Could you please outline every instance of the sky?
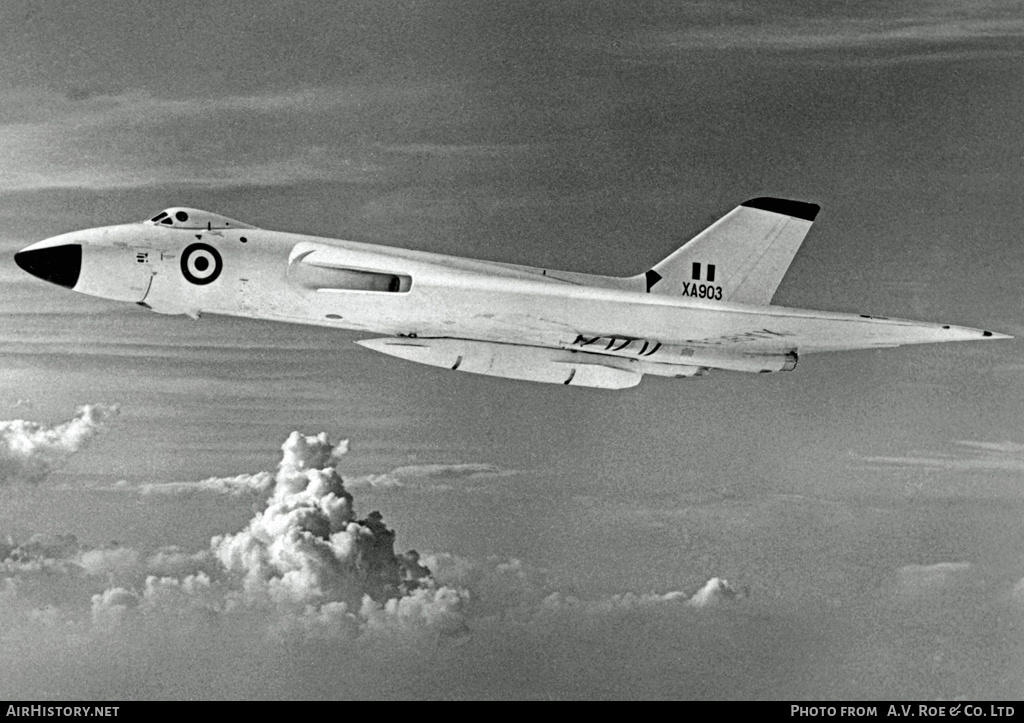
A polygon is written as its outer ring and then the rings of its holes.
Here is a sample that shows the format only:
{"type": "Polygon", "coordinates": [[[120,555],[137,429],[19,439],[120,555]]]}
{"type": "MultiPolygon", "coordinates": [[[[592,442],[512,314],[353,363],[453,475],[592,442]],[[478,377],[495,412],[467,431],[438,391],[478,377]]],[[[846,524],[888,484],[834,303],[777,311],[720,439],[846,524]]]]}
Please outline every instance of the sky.
{"type": "Polygon", "coordinates": [[[565,388],[444,371],[374,354],[351,343],[357,334],[209,315],[196,322],[76,294],[24,275],[10,257],[31,242],[76,229],[141,220],[173,205],[200,207],[261,227],[613,276],[640,273],[747,198],[769,195],[818,203],[823,208],[773,302],[785,306],[892,316],[984,328],[1021,337],[1024,208],[1022,65],[1024,26],[1017,3],[611,2],[27,2],[7,0],[0,11],[0,699],[246,698],[1018,699],[1024,696],[1024,363],[1016,340],[805,356],[791,373],[648,380],[628,391],[565,388]]]}

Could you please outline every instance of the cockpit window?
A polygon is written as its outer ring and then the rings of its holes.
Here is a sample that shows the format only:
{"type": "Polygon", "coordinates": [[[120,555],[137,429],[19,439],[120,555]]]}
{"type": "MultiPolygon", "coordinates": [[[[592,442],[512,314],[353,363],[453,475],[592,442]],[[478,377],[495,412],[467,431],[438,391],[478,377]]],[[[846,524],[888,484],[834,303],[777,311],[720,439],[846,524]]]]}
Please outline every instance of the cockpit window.
{"type": "Polygon", "coordinates": [[[172,207],[149,219],[147,223],[185,229],[203,229],[207,230],[220,229],[255,229],[256,227],[214,213],[192,208],[172,207]]]}

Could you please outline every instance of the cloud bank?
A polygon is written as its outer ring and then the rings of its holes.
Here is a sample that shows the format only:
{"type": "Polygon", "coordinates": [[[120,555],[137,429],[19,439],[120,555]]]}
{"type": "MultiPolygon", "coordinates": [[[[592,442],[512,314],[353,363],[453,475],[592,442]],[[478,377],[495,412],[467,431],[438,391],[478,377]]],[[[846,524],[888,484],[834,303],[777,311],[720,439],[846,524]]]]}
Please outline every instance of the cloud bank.
{"type": "MultiPolygon", "coordinates": [[[[0,542],[0,695],[78,695],[99,690],[116,697],[232,696],[389,696],[402,671],[421,677],[439,655],[457,668],[465,664],[459,653],[478,633],[483,636],[468,661],[511,632],[542,642],[550,625],[591,628],[635,616],[670,611],[686,616],[736,596],[729,584],[715,577],[693,596],[678,592],[615,595],[587,601],[557,590],[541,571],[519,560],[471,560],[453,555],[395,551],[395,534],[377,511],[361,517],[337,469],[348,443],[333,444],[325,433],[309,437],[294,431],[285,442],[276,471],[207,480],[190,488],[260,496],[255,514],[241,530],[213,536],[207,549],[190,551],[168,546],[148,553],[114,544],[98,548],[83,546],[72,535],[36,536],[22,543],[0,542]],[[317,690],[313,680],[275,679],[275,665],[308,667],[329,660],[332,680],[343,685],[317,690]],[[141,678],[140,669],[164,672],[141,678]]],[[[84,408],[73,421],[33,432],[56,440],[82,440],[99,423],[100,411],[84,408]]],[[[406,468],[406,477],[495,475],[488,465],[406,468]]],[[[415,695],[430,695],[420,686],[415,695]]]]}
{"type": "Polygon", "coordinates": [[[968,472],[982,472],[1001,471],[1016,473],[1024,472],[1024,444],[1008,440],[999,442],[967,440],[957,440],[941,451],[931,451],[915,452],[905,456],[854,456],[857,460],[872,467],[890,467],[915,468],[939,470],[956,470],[968,472]]]}
{"type": "Polygon", "coordinates": [[[351,489],[370,489],[376,491],[385,491],[403,489],[446,491],[453,489],[453,483],[465,481],[471,484],[514,476],[519,472],[500,468],[492,464],[480,463],[466,463],[462,464],[427,464],[402,466],[383,474],[373,474],[350,478],[345,484],[351,489]]]}
{"type": "Polygon", "coordinates": [[[1015,3],[1000,0],[969,6],[944,0],[928,0],[908,6],[832,9],[822,13],[809,13],[803,8],[789,12],[782,9],[768,18],[757,3],[708,5],[700,14],[704,22],[692,22],[686,27],[651,30],[638,34],[638,45],[645,53],[696,48],[756,48],[790,50],[885,49],[902,49],[909,43],[958,43],[994,39],[1017,38],[1024,34],[1024,25],[1015,3]]]}
{"type": "MultiPolygon", "coordinates": [[[[853,584],[804,571],[773,586],[764,580],[764,560],[748,549],[749,566],[730,564],[756,592],[717,577],[685,590],[577,592],[569,569],[552,572],[523,559],[395,550],[396,534],[379,512],[362,513],[339,471],[348,444],[295,432],[283,443],[277,469],[172,486],[175,492],[207,491],[251,514],[198,548],[87,546],[70,535],[39,535],[20,542],[0,542],[0,697],[221,698],[649,698],[855,697],[870,690],[891,697],[1003,697],[1020,693],[1018,662],[1024,662],[1024,646],[1011,633],[1024,617],[1024,582],[995,575],[985,560],[895,556],[853,584]]],[[[437,485],[444,478],[455,485],[450,495],[430,502],[458,504],[463,481],[505,473],[483,464],[408,466],[394,478],[437,485]]],[[[598,544],[571,550],[580,578],[615,556],[649,562],[630,539],[605,535],[598,544]]],[[[679,573],[689,576],[716,563],[708,546],[697,544],[679,573]]],[[[155,503],[175,515],[177,494],[158,500],[142,496],[137,504],[155,503]]],[[[785,518],[790,524],[806,521],[787,500],[785,518]]],[[[74,490],[67,484],[49,490],[62,497],[74,490]]],[[[673,523],[694,525],[698,516],[673,523]]]]}
{"type": "Polygon", "coordinates": [[[0,421],[0,485],[24,482],[37,483],[42,481],[56,468],[87,445],[109,419],[118,413],[117,405],[87,404],[78,408],[73,418],[67,421],[50,426],[23,420],[0,421]]]}

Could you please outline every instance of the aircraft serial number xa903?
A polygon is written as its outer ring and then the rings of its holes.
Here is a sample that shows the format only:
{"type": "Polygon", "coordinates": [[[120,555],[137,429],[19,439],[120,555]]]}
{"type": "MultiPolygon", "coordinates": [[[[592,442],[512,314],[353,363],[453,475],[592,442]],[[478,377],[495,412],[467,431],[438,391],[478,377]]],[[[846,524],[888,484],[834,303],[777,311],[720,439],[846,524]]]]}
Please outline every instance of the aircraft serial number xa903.
{"type": "Polygon", "coordinates": [[[722,287],[715,285],[692,283],[682,282],[683,288],[682,296],[689,296],[703,299],[716,300],[722,300],[722,287]]]}

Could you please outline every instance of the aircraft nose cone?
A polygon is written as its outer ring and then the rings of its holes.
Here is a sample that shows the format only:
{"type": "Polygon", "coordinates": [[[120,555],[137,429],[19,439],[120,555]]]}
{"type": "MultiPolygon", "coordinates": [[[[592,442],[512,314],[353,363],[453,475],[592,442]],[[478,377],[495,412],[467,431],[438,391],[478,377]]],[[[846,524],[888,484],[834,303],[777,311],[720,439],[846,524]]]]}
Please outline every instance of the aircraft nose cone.
{"type": "Polygon", "coordinates": [[[39,278],[67,288],[73,288],[78,281],[82,264],[82,246],[78,244],[67,244],[36,249],[30,248],[17,252],[14,256],[15,263],[25,271],[39,278]]]}

